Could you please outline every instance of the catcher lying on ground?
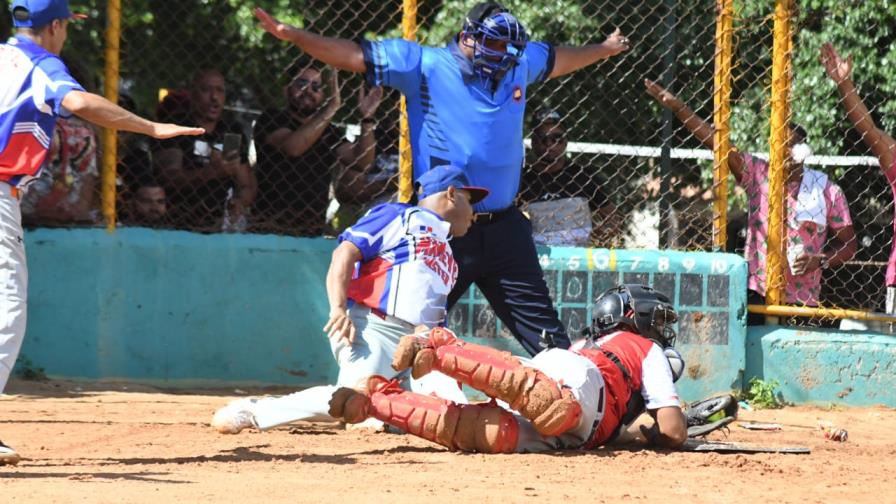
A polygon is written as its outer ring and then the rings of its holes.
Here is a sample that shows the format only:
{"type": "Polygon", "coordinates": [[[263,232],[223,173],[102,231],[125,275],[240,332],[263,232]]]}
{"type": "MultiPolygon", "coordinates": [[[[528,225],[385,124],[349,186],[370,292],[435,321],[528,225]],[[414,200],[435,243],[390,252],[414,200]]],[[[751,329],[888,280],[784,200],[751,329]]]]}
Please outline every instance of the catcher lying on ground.
{"type": "Polygon", "coordinates": [[[668,298],[645,285],[624,285],[606,291],[594,302],[592,335],[567,350],[550,348],[527,360],[502,351],[462,341],[444,327],[402,338],[392,364],[397,372],[410,368],[415,378],[437,370],[496,399],[486,404],[459,404],[438,397],[422,395],[403,390],[396,381],[373,375],[364,390],[339,388],[330,401],[330,415],[354,424],[371,417],[454,450],[490,453],[505,453],[600,447],[617,438],[621,429],[646,410],[654,419],[653,426],[640,428],[648,444],[671,448],[681,446],[687,438],[687,424],[674,383],[684,367],[680,356],[672,347],[675,335],[671,326],[678,317],[668,298]]]}

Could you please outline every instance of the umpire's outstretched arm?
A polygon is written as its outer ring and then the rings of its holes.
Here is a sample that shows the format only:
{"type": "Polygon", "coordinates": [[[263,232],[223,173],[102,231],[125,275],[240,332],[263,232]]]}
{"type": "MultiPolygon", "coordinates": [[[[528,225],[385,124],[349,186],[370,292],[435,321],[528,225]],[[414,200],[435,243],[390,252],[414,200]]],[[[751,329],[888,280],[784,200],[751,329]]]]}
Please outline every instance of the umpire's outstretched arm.
{"type": "Polygon", "coordinates": [[[333,67],[358,73],[366,72],[366,66],[361,46],[355,42],[349,40],[318,35],[281,22],[273,17],[261,8],[256,8],[254,12],[264,30],[278,38],[292,43],[313,57],[333,67]]]}

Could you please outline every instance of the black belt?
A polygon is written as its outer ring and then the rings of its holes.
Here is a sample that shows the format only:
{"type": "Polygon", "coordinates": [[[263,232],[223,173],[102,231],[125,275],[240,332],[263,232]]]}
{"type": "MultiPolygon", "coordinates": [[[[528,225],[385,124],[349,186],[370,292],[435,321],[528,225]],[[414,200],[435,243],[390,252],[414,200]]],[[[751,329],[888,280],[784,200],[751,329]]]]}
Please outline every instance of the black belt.
{"type": "Polygon", "coordinates": [[[475,213],[473,217],[473,223],[478,224],[487,225],[495,222],[510,214],[513,211],[517,209],[513,206],[511,206],[500,211],[475,213]]]}

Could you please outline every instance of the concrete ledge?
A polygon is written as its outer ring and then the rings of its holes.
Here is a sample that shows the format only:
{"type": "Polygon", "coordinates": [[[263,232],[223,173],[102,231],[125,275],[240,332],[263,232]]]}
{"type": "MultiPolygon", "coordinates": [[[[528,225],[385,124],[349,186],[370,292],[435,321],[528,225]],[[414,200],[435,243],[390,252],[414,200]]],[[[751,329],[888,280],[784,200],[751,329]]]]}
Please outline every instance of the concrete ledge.
{"type": "Polygon", "coordinates": [[[896,337],[868,332],[848,332],[826,329],[800,329],[769,326],[748,328],[746,348],[746,367],[744,375],[744,387],[748,386],[749,379],[754,376],[767,380],[777,380],[784,400],[795,403],[837,404],[855,406],[885,405],[896,408],[896,337]]]}

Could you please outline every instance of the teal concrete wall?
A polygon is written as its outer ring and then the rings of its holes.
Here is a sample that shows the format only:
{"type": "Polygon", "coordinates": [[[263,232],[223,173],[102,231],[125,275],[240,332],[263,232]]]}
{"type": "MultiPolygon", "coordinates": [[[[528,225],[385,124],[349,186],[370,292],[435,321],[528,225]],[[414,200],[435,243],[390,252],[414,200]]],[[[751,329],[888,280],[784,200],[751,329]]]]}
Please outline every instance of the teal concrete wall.
{"type": "MultiPolygon", "coordinates": [[[[258,235],[201,235],[183,232],[124,228],[111,235],[101,230],[42,230],[25,233],[30,273],[29,322],[22,354],[51,376],[93,379],[123,379],[169,386],[211,385],[216,386],[261,385],[309,386],[333,381],[337,372],[322,328],[328,309],[323,281],[335,241],[258,235]]],[[[648,283],[671,295],[680,314],[678,347],[686,361],[686,375],[678,384],[683,397],[689,401],[715,392],[741,388],[751,376],[778,380],[785,401],[896,406],[896,338],[879,334],[767,327],[745,328],[746,265],[738,255],[656,251],[620,251],[555,247],[539,249],[540,259],[561,319],[574,334],[590,321],[591,300],[597,293],[619,282],[648,283]]],[[[471,340],[521,353],[521,349],[497,319],[479,292],[473,288],[449,314],[449,326],[471,340]]]]}
{"type": "Polygon", "coordinates": [[[866,332],[849,332],[820,329],[810,330],[775,327],[750,327],[747,338],[745,382],[754,376],[768,381],[775,380],[779,382],[780,396],[787,402],[802,403],[841,404],[859,406],[880,404],[896,408],[896,337],[866,332]]]}
{"type": "MultiPolygon", "coordinates": [[[[307,386],[333,381],[337,371],[322,329],[328,310],[323,280],[335,241],[258,235],[201,235],[183,232],[125,228],[111,235],[101,230],[38,230],[25,233],[31,275],[28,331],[22,353],[52,376],[94,379],[127,379],[170,386],[209,385],[272,385],[307,386]]],[[[652,284],[672,297],[681,314],[679,347],[687,362],[687,374],[679,384],[683,397],[690,399],[740,386],[745,362],[744,349],[746,332],[744,324],[746,265],[740,257],[724,254],[561,248],[540,248],[540,259],[561,318],[574,334],[590,321],[591,300],[601,291],[622,281],[652,284]]],[[[523,353],[520,347],[501,325],[479,292],[473,288],[449,314],[451,327],[470,340],[523,353]]]]}
{"type": "Polygon", "coordinates": [[[320,331],[328,311],[323,281],[334,241],[323,239],[300,239],[271,236],[223,235],[208,236],[182,232],[124,228],[111,235],[101,230],[40,230],[25,233],[30,276],[28,327],[22,353],[52,376],[138,380],[172,385],[209,383],[280,384],[296,385],[327,382],[336,376],[325,335],[320,331]]]}

